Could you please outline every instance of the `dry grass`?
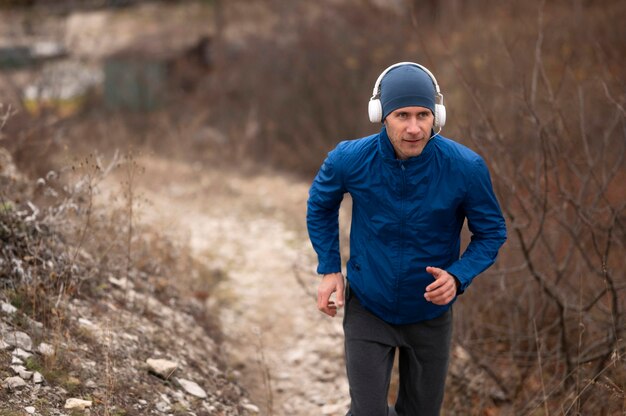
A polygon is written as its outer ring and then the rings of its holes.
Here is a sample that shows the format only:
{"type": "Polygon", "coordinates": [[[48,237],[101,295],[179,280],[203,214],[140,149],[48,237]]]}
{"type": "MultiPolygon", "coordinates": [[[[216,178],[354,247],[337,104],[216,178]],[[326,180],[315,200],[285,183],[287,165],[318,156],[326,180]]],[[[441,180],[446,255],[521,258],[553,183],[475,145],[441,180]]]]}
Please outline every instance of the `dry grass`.
{"type": "MultiPolygon", "coordinates": [[[[132,402],[124,392],[126,387],[115,368],[129,359],[110,345],[111,325],[118,331],[128,325],[128,321],[107,320],[106,339],[100,340],[91,329],[77,323],[75,305],[88,302],[96,315],[102,314],[111,297],[111,278],[134,285],[135,291],[159,298],[166,304],[179,297],[192,297],[194,288],[210,290],[221,276],[197,265],[186,245],[166,239],[156,230],[142,225],[136,221],[136,208],[143,198],[135,193],[133,176],[141,171],[133,157],[115,158],[104,164],[102,157],[94,155],[78,160],[69,168],[50,173],[45,180],[9,179],[5,176],[0,177],[12,185],[2,189],[0,216],[0,295],[19,309],[10,322],[11,327],[32,334],[35,344],[44,341],[54,346],[55,354],[49,357],[36,355],[26,363],[28,369],[40,371],[49,385],[62,387],[70,396],[93,397],[96,404],[94,413],[103,415],[130,414],[132,402]],[[110,200],[103,202],[100,187],[105,177],[117,171],[121,172],[123,192],[109,195],[110,200]],[[85,380],[94,377],[82,365],[87,358],[103,366],[103,372],[97,376],[103,393],[95,393],[83,385],[85,380]],[[35,332],[34,321],[43,323],[43,328],[35,332]],[[191,277],[182,280],[171,279],[178,275],[191,277]],[[87,346],[88,355],[81,349],[76,346],[87,346]]],[[[217,321],[204,308],[185,307],[198,319],[198,323],[216,340],[220,339],[217,321]]],[[[150,312],[146,305],[123,296],[115,299],[118,308],[149,317],[150,312]]],[[[58,408],[61,404],[54,401],[49,404],[50,408],[58,408]]],[[[170,346],[165,342],[161,348],[166,351],[170,346]]],[[[146,340],[148,346],[157,340],[146,340]]]]}
{"type": "MultiPolygon", "coordinates": [[[[309,5],[273,0],[264,3],[264,12],[291,24],[264,28],[264,35],[245,37],[234,45],[223,39],[215,71],[190,94],[177,98],[165,111],[148,115],[109,114],[94,108],[70,122],[14,116],[4,131],[17,138],[11,150],[24,170],[45,177],[51,166],[46,154],[63,146],[49,138],[62,127],[67,145],[86,157],[95,147],[111,155],[113,148],[126,148],[129,143],[184,160],[202,161],[206,166],[246,166],[249,158],[310,177],[330,148],[340,140],[373,133],[364,112],[374,78],[392,61],[415,60],[432,68],[442,86],[451,116],[444,134],[472,146],[487,159],[511,234],[496,266],[476,281],[457,307],[455,341],[464,346],[483,375],[505,393],[504,399],[470,387],[470,378],[450,378],[445,411],[450,414],[526,415],[620,414],[625,407],[624,282],[624,132],[626,99],[623,94],[624,42],[624,2],[515,2],[440,3],[435,14],[419,7],[400,17],[365,0],[358,6],[336,2],[310,14],[309,5]]],[[[97,294],[107,272],[133,277],[164,298],[169,289],[165,275],[197,267],[173,244],[135,226],[133,203],[142,200],[131,193],[118,196],[117,208],[105,215],[90,208],[90,181],[100,174],[93,159],[84,159],[79,175],[88,175],[80,191],[47,182],[42,195],[36,186],[8,182],[2,203],[3,236],[11,236],[15,252],[3,255],[10,260],[2,265],[13,301],[50,327],[65,322],[57,307],[69,297],[97,294]],[[28,202],[43,207],[57,227],[39,226],[26,219],[34,213],[28,202]],[[151,253],[158,253],[159,266],[152,261],[151,253]],[[46,279],[32,274],[47,271],[46,279]]],[[[205,268],[191,290],[200,299],[210,292],[214,271],[205,268]]]]}

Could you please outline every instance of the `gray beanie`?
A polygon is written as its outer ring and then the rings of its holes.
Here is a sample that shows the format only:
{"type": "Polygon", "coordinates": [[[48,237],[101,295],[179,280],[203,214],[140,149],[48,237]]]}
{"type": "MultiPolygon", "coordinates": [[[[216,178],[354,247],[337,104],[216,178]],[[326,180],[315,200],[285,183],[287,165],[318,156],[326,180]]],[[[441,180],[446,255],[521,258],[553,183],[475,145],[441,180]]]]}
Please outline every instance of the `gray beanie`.
{"type": "Polygon", "coordinates": [[[399,108],[413,106],[419,106],[427,108],[434,114],[436,93],[433,81],[428,74],[421,69],[413,65],[402,65],[391,70],[382,78],[380,89],[381,93],[380,98],[383,111],[382,119],[384,120],[388,114],[399,108]]]}

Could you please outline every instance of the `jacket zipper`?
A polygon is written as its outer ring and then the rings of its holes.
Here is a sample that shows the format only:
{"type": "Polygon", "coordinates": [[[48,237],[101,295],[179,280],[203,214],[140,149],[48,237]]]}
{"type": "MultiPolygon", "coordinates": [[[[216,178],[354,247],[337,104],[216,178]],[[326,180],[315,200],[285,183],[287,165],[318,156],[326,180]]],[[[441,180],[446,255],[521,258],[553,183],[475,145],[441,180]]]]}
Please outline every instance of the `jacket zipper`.
{"type": "Polygon", "coordinates": [[[401,169],[401,173],[400,212],[399,254],[399,263],[398,274],[395,283],[395,304],[396,314],[398,314],[400,309],[399,300],[399,295],[400,291],[399,288],[401,279],[404,272],[403,262],[404,250],[404,239],[405,217],[406,183],[406,178],[405,173],[406,169],[404,164],[401,160],[399,163],[401,169]]]}

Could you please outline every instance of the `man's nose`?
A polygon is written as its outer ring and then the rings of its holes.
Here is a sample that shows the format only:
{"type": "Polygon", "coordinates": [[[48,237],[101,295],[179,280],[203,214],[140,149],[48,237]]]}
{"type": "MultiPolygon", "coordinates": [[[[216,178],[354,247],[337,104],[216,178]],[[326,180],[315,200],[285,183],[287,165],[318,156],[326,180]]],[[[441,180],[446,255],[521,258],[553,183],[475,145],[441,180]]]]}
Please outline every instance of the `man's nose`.
{"type": "Polygon", "coordinates": [[[414,118],[409,118],[408,122],[407,131],[408,133],[413,134],[418,133],[420,130],[418,121],[414,118]]]}

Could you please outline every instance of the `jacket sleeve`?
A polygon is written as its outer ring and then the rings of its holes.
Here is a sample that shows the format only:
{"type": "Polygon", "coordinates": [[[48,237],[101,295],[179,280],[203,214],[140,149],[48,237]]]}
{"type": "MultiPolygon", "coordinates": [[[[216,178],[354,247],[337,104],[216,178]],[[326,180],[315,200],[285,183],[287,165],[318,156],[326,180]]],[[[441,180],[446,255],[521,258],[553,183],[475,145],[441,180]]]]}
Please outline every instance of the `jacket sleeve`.
{"type": "Polygon", "coordinates": [[[341,272],[341,260],[339,246],[339,223],[338,219],[339,209],[345,190],[342,177],[339,150],[335,149],[329,153],[314,180],[309,192],[309,197],[307,205],[307,228],[311,242],[318,256],[318,262],[317,273],[322,274],[341,272]]]}
{"type": "Polygon", "coordinates": [[[496,259],[498,251],[506,239],[506,225],[499,205],[493,190],[491,179],[485,162],[480,158],[474,162],[472,171],[468,172],[469,184],[463,203],[463,207],[468,223],[468,227],[471,233],[471,241],[459,260],[446,269],[451,274],[457,278],[461,284],[459,290],[461,294],[470,284],[472,279],[492,265],[496,259]]]}

